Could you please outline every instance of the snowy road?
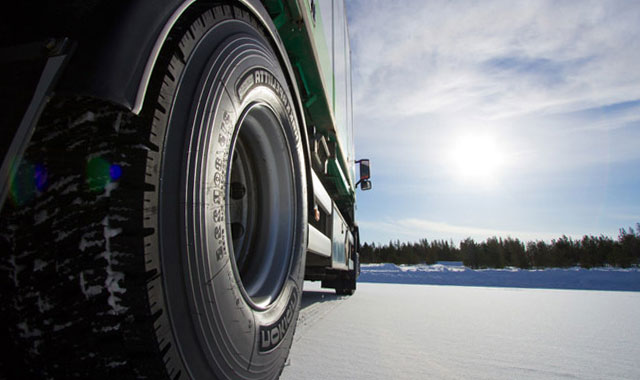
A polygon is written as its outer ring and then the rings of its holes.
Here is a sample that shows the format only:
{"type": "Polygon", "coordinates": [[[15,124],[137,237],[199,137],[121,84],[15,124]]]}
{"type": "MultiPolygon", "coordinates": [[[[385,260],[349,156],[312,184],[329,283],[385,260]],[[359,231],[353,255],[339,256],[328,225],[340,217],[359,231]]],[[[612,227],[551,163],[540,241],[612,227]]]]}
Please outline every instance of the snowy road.
{"type": "Polygon", "coordinates": [[[290,358],[281,378],[287,380],[324,379],[368,379],[553,379],[640,379],[640,292],[495,288],[365,283],[359,283],[357,293],[351,297],[341,297],[320,288],[318,283],[305,282],[302,308],[290,358]]]}

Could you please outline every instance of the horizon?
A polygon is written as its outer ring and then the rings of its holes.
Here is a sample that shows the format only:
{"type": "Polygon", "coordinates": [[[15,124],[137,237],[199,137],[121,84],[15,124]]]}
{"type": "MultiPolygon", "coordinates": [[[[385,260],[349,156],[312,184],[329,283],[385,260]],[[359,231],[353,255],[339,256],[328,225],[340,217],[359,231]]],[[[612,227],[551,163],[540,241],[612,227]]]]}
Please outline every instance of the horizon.
{"type": "Polygon", "coordinates": [[[429,242],[443,242],[452,243],[454,247],[460,247],[460,243],[470,238],[474,243],[481,243],[485,242],[489,239],[506,240],[510,239],[519,241],[524,244],[526,249],[526,243],[533,242],[544,242],[549,244],[564,238],[574,241],[580,241],[586,237],[593,238],[600,238],[602,237],[617,241],[622,232],[640,235],[640,221],[634,226],[621,227],[616,235],[612,236],[601,233],[602,234],[588,234],[576,235],[574,236],[565,234],[547,239],[524,239],[516,236],[506,235],[489,235],[486,237],[481,239],[470,236],[458,239],[450,238],[436,238],[430,239],[425,237],[412,240],[391,239],[385,242],[371,241],[362,240],[360,244],[376,244],[377,246],[384,245],[389,245],[389,243],[414,244],[419,243],[423,238],[429,242]]]}
{"type": "Polygon", "coordinates": [[[618,235],[614,237],[602,234],[596,235],[583,235],[578,237],[574,237],[566,235],[559,236],[548,240],[539,239],[531,240],[521,239],[517,237],[507,236],[489,236],[483,239],[476,239],[469,237],[458,240],[442,238],[430,239],[426,238],[422,238],[410,241],[410,240],[401,241],[400,239],[392,239],[386,242],[378,242],[360,241],[361,245],[366,245],[377,248],[392,247],[396,245],[420,245],[424,239],[429,246],[435,243],[440,243],[447,244],[454,249],[461,249],[461,242],[471,242],[480,245],[488,243],[488,240],[493,239],[501,243],[509,240],[521,243],[526,251],[528,243],[537,243],[542,242],[550,246],[564,239],[568,239],[571,242],[581,244],[585,238],[594,239],[609,239],[614,243],[621,243],[623,234],[630,235],[640,238],[640,221],[635,227],[631,226],[625,228],[621,228],[618,235]]]}

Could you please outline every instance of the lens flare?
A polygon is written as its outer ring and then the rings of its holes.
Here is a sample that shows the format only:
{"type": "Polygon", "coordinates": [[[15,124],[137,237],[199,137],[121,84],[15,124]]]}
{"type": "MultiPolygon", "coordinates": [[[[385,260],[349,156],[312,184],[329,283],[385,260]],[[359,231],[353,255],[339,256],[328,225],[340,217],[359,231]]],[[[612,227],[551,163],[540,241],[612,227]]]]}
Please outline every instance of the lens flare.
{"type": "Polygon", "coordinates": [[[42,192],[45,190],[47,183],[47,179],[48,177],[46,168],[41,164],[36,164],[34,167],[34,178],[35,186],[38,191],[42,192]]]}
{"type": "Polygon", "coordinates": [[[25,160],[23,160],[20,164],[14,165],[11,171],[9,197],[15,206],[23,206],[35,196],[37,191],[42,191],[46,184],[46,171],[42,165],[34,165],[25,160]]]}
{"type": "Polygon", "coordinates": [[[122,167],[117,164],[112,164],[102,157],[94,157],[87,162],[86,171],[86,180],[90,190],[96,192],[104,191],[108,184],[116,181],[120,179],[122,175],[122,167]]]}
{"type": "Polygon", "coordinates": [[[114,181],[118,180],[122,175],[122,170],[121,166],[116,164],[112,164],[110,167],[109,171],[111,179],[114,181]]]}
{"type": "Polygon", "coordinates": [[[101,157],[94,157],[87,162],[86,171],[87,184],[88,184],[90,190],[96,192],[102,192],[105,188],[111,181],[110,169],[111,165],[106,160],[101,157]]]}

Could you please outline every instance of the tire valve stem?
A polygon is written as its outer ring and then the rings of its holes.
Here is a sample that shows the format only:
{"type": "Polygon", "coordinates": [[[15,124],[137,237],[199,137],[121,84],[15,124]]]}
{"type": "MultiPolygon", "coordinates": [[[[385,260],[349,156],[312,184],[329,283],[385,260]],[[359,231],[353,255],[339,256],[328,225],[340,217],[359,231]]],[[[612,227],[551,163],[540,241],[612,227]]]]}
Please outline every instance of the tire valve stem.
{"type": "Polygon", "coordinates": [[[232,198],[236,200],[240,199],[244,197],[246,193],[246,189],[244,185],[242,183],[238,182],[232,182],[230,188],[230,194],[232,198]]]}

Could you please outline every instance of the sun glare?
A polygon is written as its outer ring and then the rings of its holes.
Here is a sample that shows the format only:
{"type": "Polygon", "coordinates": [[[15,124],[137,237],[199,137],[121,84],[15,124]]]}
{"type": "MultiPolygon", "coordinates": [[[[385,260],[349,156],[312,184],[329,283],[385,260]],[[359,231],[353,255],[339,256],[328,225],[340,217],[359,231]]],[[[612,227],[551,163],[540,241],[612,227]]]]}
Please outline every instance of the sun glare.
{"type": "Polygon", "coordinates": [[[503,155],[495,139],[490,136],[463,136],[456,141],[451,151],[451,161],[455,176],[462,180],[477,184],[492,185],[496,179],[503,164],[503,155]]]}

